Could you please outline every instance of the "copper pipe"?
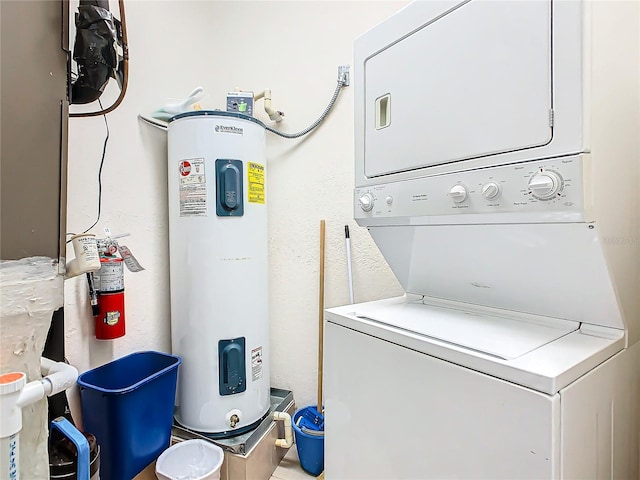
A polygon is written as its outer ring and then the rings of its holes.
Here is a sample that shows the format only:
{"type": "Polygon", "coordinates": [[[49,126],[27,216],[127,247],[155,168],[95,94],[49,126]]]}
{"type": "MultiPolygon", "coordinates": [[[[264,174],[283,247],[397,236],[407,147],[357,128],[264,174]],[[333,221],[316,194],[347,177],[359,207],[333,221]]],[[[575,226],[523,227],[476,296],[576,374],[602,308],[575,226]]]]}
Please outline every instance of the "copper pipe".
{"type": "Polygon", "coordinates": [[[69,118],[77,117],[89,117],[105,115],[118,107],[123,100],[126,93],[128,81],[128,63],[129,57],[126,27],[126,23],[124,5],[124,0],[118,0],[121,26],[122,30],[123,62],[124,65],[123,70],[123,79],[122,86],[119,97],[116,100],[110,107],[96,112],[76,113],[70,113],[69,118]]]}

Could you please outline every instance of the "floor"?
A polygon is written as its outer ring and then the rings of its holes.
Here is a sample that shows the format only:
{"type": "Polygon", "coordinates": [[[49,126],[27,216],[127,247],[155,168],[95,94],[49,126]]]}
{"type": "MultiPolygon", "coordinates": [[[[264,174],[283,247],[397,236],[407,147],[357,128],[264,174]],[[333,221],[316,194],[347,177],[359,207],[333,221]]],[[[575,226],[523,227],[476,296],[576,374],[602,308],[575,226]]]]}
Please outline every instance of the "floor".
{"type": "MultiPolygon", "coordinates": [[[[311,475],[303,471],[300,465],[295,445],[290,448],[290,449],[272,475],[270,480],[309,480],[315,478],[311,475]]],[[[322,473],[321,476],[316,478],[323,477],[322,473]]]]}

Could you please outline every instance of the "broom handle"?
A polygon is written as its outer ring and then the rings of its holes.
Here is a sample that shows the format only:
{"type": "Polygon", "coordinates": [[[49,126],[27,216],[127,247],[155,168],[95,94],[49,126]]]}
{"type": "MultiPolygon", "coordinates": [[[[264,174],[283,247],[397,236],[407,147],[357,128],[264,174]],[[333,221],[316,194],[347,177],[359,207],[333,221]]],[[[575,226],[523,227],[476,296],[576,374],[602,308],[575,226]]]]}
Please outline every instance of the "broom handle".
{"type": "Polygon", "coordinates": [[[320,225],[320,269],[319,292],[319,323],[318,356],[318,396],[317,411],[322,414],[323,396],[323,347],[324,325],[323,311],[324,309],[324,268],[325,246],[325,220],[321,220],[320,225]]]}

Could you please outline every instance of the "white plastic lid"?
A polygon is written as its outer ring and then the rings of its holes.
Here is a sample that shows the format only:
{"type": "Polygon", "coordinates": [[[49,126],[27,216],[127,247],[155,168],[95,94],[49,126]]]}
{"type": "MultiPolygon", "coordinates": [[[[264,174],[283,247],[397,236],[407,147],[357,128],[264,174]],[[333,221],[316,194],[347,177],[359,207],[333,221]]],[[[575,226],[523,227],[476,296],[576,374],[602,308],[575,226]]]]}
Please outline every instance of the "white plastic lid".
{"type": "Polygon", "coordinates": [[[26,377],[25,373],[21,372],[11,372],[0,375],[0,395],[10,394],[16,392],[20,390],[25,386],[26,382],[26,377]]]}

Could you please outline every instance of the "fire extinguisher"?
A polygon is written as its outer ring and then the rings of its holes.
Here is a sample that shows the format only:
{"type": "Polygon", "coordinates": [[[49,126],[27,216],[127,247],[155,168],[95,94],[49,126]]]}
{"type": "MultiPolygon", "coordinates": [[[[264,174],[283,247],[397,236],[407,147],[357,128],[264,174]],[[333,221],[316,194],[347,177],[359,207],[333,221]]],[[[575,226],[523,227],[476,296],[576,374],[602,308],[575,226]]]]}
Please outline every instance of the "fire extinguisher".
{"type": "Polygon", "coordinates": [[[97,306],[94,310],[95,326],[95,335],[97,339],[106,340],[118,338],[125,335],[124,275],[124,263],[122,258],[109,254],[103,254],[100,259],[101,268],[93,274],[93,284],[97,298],[97,306]]]}

